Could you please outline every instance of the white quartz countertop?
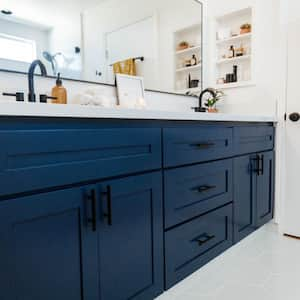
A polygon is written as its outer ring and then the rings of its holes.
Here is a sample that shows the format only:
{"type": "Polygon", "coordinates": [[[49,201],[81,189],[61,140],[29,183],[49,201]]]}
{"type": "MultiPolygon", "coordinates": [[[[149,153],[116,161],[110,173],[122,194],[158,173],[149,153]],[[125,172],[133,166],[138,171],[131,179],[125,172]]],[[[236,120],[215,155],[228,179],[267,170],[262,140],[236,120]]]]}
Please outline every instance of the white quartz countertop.
{"type": "Polygon", "coordinates": [[[136,109],[112,108],[105,108],[94,106],[71,105],[73,104],[64,105],[52,104],[10,102],[0,103],[0,116],[31,117],[46,117],[69,118],[88,118],[111,119],[151,120],[160,120],[203,121],[212,121],[223,122],[227,121],[240,122],[278,122],[275,116],[242,115],[215,113],[203,113],[172,111],[149,110],[145,109],[140,110],[136,109]]]}

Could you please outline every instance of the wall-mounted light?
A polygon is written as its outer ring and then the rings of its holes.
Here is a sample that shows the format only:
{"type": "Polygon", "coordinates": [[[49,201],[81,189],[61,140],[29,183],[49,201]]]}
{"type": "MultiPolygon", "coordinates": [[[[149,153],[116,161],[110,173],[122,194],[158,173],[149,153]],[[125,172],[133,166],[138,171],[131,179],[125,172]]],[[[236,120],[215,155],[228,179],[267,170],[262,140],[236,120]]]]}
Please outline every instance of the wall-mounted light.
{"type": "Polygon", "coordinates": [[[13,13],[13,12],[9,10],[4,9],[0,11],[2,12],[1,13],[5,15],[12,15],[13,13]]]}

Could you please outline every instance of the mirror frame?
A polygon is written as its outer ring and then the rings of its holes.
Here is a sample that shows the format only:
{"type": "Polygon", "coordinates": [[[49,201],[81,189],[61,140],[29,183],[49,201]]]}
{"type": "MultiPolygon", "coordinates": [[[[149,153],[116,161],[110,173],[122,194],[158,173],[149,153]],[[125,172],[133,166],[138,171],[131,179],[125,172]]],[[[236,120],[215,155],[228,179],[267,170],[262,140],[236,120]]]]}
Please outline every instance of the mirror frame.
{"type": "MultiPolygon", "coordinates": [[[[204,56],[203,53],[203,48],[204,40],[203,42],[204,32],[204,27],[203,29],[204,23],[204,13],[203,8],[204,4],[203,4],[202,0],[192,0],[198,3],[201,7],[201,18],[202,22],[201,33],[202,37],[201,42],[201,59],[202,63],[201,74],[202,79],[201,84],[201,88],[203,91],[203,78],[204,74],[203,61],[204,56]]],[[[92,84],[110,87],[116,87],[116,85],[106,83],[91,81],[78,79],[74,79],[62,77],[62,80],[67,81],[83,83],[92,84]]],[[[146,92],[162,93],[165,94],[181,96],[188,97],[196,97],[192,95],[183,94],[172,92],[163,91],[159,90],[145,89],[146,92]]],[[[7,73],[23,75],[28,75],[28,72],[17,71],[6,69],[4,69],[0,68],[0,72],[3,73],[7,73]]],[[[54,79],[56,79],[56,76],[47,75],[45,78],[54,79]]],[[[35,76],[42,77],[40,74],[35,74],[35,76]]]]}

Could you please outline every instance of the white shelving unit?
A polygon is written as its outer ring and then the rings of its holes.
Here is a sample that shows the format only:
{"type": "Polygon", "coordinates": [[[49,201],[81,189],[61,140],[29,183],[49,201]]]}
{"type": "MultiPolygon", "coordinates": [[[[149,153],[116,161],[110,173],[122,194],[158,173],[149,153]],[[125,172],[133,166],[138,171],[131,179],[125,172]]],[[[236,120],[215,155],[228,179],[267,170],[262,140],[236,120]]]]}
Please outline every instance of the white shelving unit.
{"type": "Polygon", "coordinates": [[[189,92],[194,93],[201,91],[202,87],[202,33],[202,24],[195,24],[188,27],[179,30],[174,33],[174,89],[176,93],[184,94],[189,92]],[[189,82],[188,80],[190,74],[192,80],[199,80],[198,87],[190,88],[188,87],[189,82]],[[190,66],[186,66],[186,61],[191,59],[194,54],[198,61],[197,65],[190,66]],[[178,50],[178,45],[184,41],[189,44],[189,48],[181,50],[178,50]]]}
{"type": "Polygon", "coordinates": [[[216,74],[215,76],[216,88],[220,89],[231,88],[239,88],[254,85],[253,70],[253,66],[254,54],[252,50],[253,48],[253,41],[254,37],[253,30],[253,9],[251,7],[232,12],[228,14],[216,18],[216,74]],[[229,50],[232,45],[235,50],[242,47],[245,51],[243,56],[237,56],[229,59],[229,50]],[[230,82],[226,83],[226,75],[233,73],[234,66],[237,66],[237,82],[230,82]],[[248,23],[252,26],[251,32],[243,34],[240,29],[241,25],[245,24],[248,23]],[[220,84],[218,80],[224,80],[225,83],[220,84]]]}

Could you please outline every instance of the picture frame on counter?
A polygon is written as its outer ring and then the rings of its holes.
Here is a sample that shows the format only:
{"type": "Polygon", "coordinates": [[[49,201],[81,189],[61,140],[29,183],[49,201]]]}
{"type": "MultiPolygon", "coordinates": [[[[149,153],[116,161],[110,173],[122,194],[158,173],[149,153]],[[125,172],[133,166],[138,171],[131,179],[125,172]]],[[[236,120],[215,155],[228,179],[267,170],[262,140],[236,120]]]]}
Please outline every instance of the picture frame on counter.
{"type": "Polygon", "coordinates": [[[119,74],[116,74],[117,93],[118,99],[118,105],[119,105],[126,108],[136,108],[137,104],[142,102],[140,101],[145,101],[145,95],[144,78],[142,77],[119,74]]]}

